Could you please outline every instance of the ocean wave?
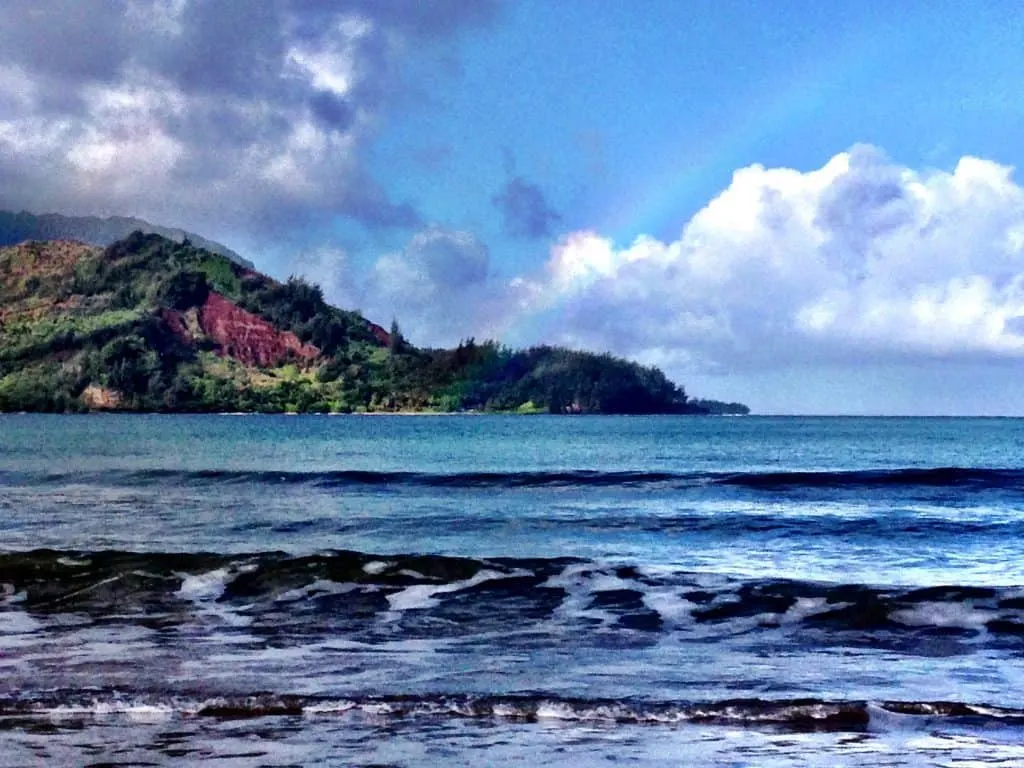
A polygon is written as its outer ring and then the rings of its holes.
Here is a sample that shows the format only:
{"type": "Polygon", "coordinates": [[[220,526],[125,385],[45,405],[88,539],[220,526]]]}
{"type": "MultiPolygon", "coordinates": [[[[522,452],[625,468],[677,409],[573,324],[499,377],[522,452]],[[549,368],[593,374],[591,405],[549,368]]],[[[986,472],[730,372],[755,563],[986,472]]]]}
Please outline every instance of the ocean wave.
{"type": "Polygon", "coordinates": [[[945,467],[931,468],[909,468],[833,471],[797,471],[738,473],[716,477],[715,482],[761,489],[820,488],[930,487],[953,487],[979,490],[986,489],[1024,489],[1024,469],[945,467]]]}
{"type": "Polygon", "coordinates": [[[13,720],[37,719],[68,720],[120,716],[131,719],[213,718],[227,720],[273,717],[297,717],[316,718],[353,715],[377,718],[443,718],[581,722],[611,725],[622,724],[669,725],[686,723],[743,727],[767,727],[799,730],[864,731],[875,719],[891,728],[892,720],[883,715],[900,715],[933,721],[967,721],[975,727],[995,722],[1004,727],[1024,725],[1024,710],[954,701],[840,701],[812,698],[777,700],[750,698],[700,702],[684,702],[562,697],[544,694],[476,695],[305,696],[262,692],[249,695],[198,697],[114,693],[103,691],[58,691],[27,697],[12,695],[0,697],[0,719],[13,720]]]}
{"type": "Polygon", "coordinates": [[[798,506],[784,513],[772,514],[758,508],[721,510],[717,508],[660,512],[653,514],[620,515],[582,510],[572,515],[543,515],[536,512],[531,522],[549,527],[580,530],[672,534],[705,534],[726,537],[767,535],[785,537],[834,537],[847,541],[869,540],[882,541],[898,536],[900,541],[919,539],[934,543],[939,538],[977,537],[981,536],[1024,537],[1024,521],[1001,510],[982,508],[989,516],[959,510],[955,513],[934,508],[898,507],[875,510],[855,506],[851,509],[827,510],[818,505],[810,508],[798,506]]]}
{"type": "Polygon", "coordinates": [[[621,486],[695,482],[700,480],[701,475],[660,472],[608,472],[587,470],[522,472],[504,473],[500,472],[430,473],[391,471],[340,470],[336,471],[184,470],[153,469],[149,470],[111,470],[102,472],[35,473],[0,472],[0,482],[10,485],[95,484],[148,485],[153,484],[216,485],[229,484],[300,485],[324,488],[334,488],[368,486],[407,486],[453,488],[571,486],[621,486]]]}
{"type": "Polygon", "coordinates": [[[711,486],[728,486],[767,491],[800,489],[937,488],[957,488],[969,490],[1024,490],[1024,469],[1007,468],[963,467],[911,468],[830,471],[704,472],[568,470],[548,471],[425,473],[420,472],[344,470],[333,471],[191,470],[155,469],[52,473],[0,471],[0,484],[11,485],[95,484],[100,485],[219,485],[242,484],[269,485],[302,485],[323,488],[402,486],[449,488],[614,487],[648,487],[687,488],[711,486]]]}
{"type": "Polygon", "coordinates": [[[803,643],[921,633],[1018,642],[1024,638],[1024,588],[957,585],[917,587],[825,583],[791,579],[740,579],[711,574],[645,568],[640,564],[613,565],[572,558],[534,559],[500,557],[479,559],[428,554],[375,554],[340,550],[302,556],[273,552],[234,555],[211,553],[161,553],[36,550],[0,554],[0,611],[24,611],[36,617],[66,613],[159,617],[168,621],[186,621],[191,616],[216,614],[221,621],[259,622],[265,614],[267,631],[296,634],[311,632],[368,633],[382,621],[414,633],[444,631],[465,634],[506,631],[546,622],[577,627],[583,632],[664,632],[730,635],[760,630],[796,632],[803,643]]]}

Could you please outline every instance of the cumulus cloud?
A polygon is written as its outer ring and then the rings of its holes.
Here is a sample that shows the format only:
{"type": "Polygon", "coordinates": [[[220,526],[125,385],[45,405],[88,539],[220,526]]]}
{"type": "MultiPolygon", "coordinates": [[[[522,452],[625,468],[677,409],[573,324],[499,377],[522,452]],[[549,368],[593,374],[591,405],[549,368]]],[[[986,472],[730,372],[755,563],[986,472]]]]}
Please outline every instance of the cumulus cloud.
{"type": "Polygon", "coordinates": [[[1024,357],[1024,190],[1012,179],[1012,169],[987,160],[965,156],[952,171],[917,171],[894,163],[873,147],[857,146],[810,172],[756,165],[736,171],[730,185],[687,223],[678,239],[668,243],[644,236],[622,249],[596,232],[575,232],[554,246],[543,274],[528,279],[531,312],[543,318],[541,337],[633,356],[679,371],[727,372],[811,362],[854,363],[932,359],[993,360],[1024,357]]]}
{"type": "Polygon", "coordinates": [[[531,239],[538,239],[547,237],[551,234],[553,226],[561,220],[561,216],[550,206],[540,187],[519,176],[515,176],[507,181],[500,192],[492,198],[492,202],[502,216],[505,232],[512,237],[531,239]]]}
{"type": "Polygon", "coordinates": [[[447,39],[461,27],[487,19],[494,4],[453,0],[423,4],[384,0],[271,0],[254,4],[204,0],[8,0],[0,30],[0,178],[0,207],[83,213],[137,214],[158,221],[222,230],[225,224],[240,229],[288,227],[339,214],[373,227],[416,226],[419,218],[412,206],[395,201],[368,175],[361,157],[384,107],[401,83],[400,62],[410,47],[447,39]]]}
{"type": "Polygon", "coordinates": [[[398,320],[406,337],[415,344],[425,346],[450,346],[467,337],[500,338],[513,309],[517,291],[500,280],[491,270],[489,249],[474,234],[431,225],[415,234],[402,249],[382,256],[363,275],[354,269],[342,251],[325,249],[307,255],[300,267],[307,276],[323,285],[328,298],[344,306],[357,307],[369,318],[385,325],[393,318],[398,320]]]}
{"type": "Polygon", "coordinates": [[[809,172],[755,165],[736,171],[729,186],[688,221],[677,240],[666,242],[643,236],[624,248],[596,231],[565,234],[551,249],[547,263],[535,273],[508,280],[495,269],[487,246],[471,233],[438,227],[425,227],[401,249],[380,257],[366,273],[356,274],[339,255],[323,260],[308,270],[340,304],[358,307],[380,323],[396,316],[415,343],[446,346],[468,336],[491,336],[520,343],[554,342],[620,354],[660,365],[676,376],[762,373],[779,367],[901,365],[940,361],[968,364],[1024,358],[1024,189],[1013,180],[1012,169],[990,161],[965,156],[951,171],[909,169],[891,161],[877,149],[859,145],[809,172]]]}

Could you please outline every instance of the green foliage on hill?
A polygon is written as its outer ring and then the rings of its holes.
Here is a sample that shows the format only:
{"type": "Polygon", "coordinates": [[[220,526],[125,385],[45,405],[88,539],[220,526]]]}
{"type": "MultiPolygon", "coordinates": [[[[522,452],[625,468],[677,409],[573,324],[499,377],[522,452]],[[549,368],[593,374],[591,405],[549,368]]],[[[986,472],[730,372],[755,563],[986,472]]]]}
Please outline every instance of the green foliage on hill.
{"type": "MultiPolygon", "coordinates": [[[[541,413],[634,413],[709,412],[710,408],[693,408],[683,391],[657,370],[613,357],[547,346],[515,351],[493,342],[465,341],[453,349],[419,349],[406,342],[395,322],[388,334],[358,314],[327,305],[320,288],[298,277],[281,283],[191,244],[136,232],[102,250],[83,248],[69,255],[52,244],[32,243],[0,250],[0,411],[74,411],[100,407],[142,411],[349,412],[411,410],[541,413]],[[263,332],[277,338],[288,331],[320,352],[295,353],[294,344],[269,367],[256,365],[230,343],[212,338],[203,330],[201,309],[208,306],[214,292],[270,324],[263,332]]],[[[237,345],[249,343],[251,328],[241,327],[237,345]]]]}
{"type": "Polygon", "coordinates": [[[605,354],[600,355],[547,346],[515,351],[491,342],[478,343],[471,339],[452,350],[434,350],[424,353],[428,358],[424,371],[433,385],[441,389],[440,405],[456,409],[516,411],[521,409],[557,413],[653,413],[687,411],[685,394],[658,369],[645,367],[605,354]]]}
{"type": "Polygon", "coordinates": [[[725,402],[716,400],[704,399],[691,399],[689,402],[690,407],[696,412],[711,415],[748,415],[750,411],[749,407],[739,402],[725,402]]]}
{"type": "Polygon", "coordinates": [[[376,340],[370,330],[368,322],[356,313],[340,310],[326,303],[319,287],[299,278],[291,277],[284,283],[278,283],[254,272],[242,281],[238,294],[224,294],[236,300],[240,306],[272,322],[276,327],[293,332],[302,341],[318,347],[325,356],[332,357],[344,353],[350,344],[377,345],[376,340]]]}

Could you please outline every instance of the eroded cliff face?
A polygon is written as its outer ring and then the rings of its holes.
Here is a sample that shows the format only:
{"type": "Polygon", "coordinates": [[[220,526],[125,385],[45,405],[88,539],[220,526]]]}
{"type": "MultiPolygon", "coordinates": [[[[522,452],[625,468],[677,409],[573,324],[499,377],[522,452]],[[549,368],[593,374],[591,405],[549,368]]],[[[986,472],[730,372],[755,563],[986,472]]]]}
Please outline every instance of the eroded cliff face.
{"type": "Polygon", "coordinates": [[[293,356],[305,360],[312,360],[319,356],[320,350],[314,346],[302,343],[294,333],[279,331],[269,322],[239,307],[219,294],[211,291],[199,312],[200,327],[207,336],[218,345],[220,354],[234,358],[247,365],[271,367],[293,356]]]}
{"type": "Polygon", "coordinates": [[[389,346],[391,342],[391,338],[389,332],[382,327],[367,320],[367,327],[380,344],[384,346],[389,346]]]}
{"type": "MultiPolygon", "coordinates": [[[[294,333],[277,330],[271,323],[240,307],[216,292],[211,291],[196,315],[199,331],[217,345],[216,351],[219,355],[233,358],[247,366],[272,367],[290,359],[312,361],[320,355],[320,350],[314,346],[302,343],[294,333]]],[[[164,310],[163,317],[169,328],[184,341],[191,342],[196,338],[185,315],[175,310],[164,310]]]]}
{"type": "Polygon", "coordinates": [[[123,398],[122,393],[112,389],[95,385],[90,385],[85,388],[81,395],[81,399],[85,406],[92,410],[115,410],[121,405],[123,398]]]}

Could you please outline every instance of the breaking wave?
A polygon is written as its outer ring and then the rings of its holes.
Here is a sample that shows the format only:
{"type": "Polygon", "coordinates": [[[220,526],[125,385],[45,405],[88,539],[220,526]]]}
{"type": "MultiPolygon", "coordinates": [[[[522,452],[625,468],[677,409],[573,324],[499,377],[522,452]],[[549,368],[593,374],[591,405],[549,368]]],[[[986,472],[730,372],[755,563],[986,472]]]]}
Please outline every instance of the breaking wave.
{"type": "Polygon", "coordinates": [[[434,627],[461,634],[505,630],[549,622],[577,625],[585,632],[617,631],[728,634],[780,629],[796,633],[807,643],[921,633],[980,639],[1024,640],[1024,588],[952,585],[917,588],[825,583],[790,579],[739,579],[686,571],[645,570],[641,565],[612,565],[574,558],[467,558],[425,554],[373,554],[351,551],[332,551],[299,557],[280,552],[231,555],[212,553],[162,553],[38,550],[0,554],[0,611],[23,611],[35,616],[77,612],[99,616],[118,614],[184,622],[193,612],[216,606],[254,621],[265,614],[275,631],[287,633],[370,631],[382,619],[407,623],[409,632],[432,632],[434,627]]]}
{"type": "Polygon", "coordinates": [[[132,695],[102,691],[59,691],[40,696],[0,698],[0,720],[49,719],[66,720],[118,716],[134,719],[211,718],[227,720],[272,717],[324,717],[352,715],[380,718],[461,718],[536,721],[551,720],[616,724],[680,724],[684,723],[805,730],[862,731],[870,726],[874,717],[891,724],[887,714],[934,720],[962,721],[978,727],[985,724],[1024,725],[1024,710],[951,701],[834,701],[811,698],[784,700],[767,700],[751,698],[703,702],[686,702],[569,698],[545,695],[416,695],[323,697],[259,693],[205,698],[184,696],[132,695]]]}

